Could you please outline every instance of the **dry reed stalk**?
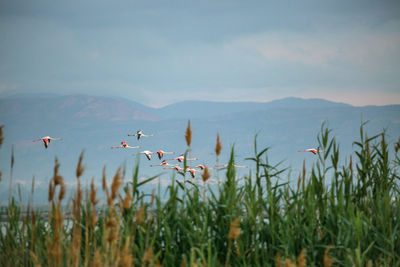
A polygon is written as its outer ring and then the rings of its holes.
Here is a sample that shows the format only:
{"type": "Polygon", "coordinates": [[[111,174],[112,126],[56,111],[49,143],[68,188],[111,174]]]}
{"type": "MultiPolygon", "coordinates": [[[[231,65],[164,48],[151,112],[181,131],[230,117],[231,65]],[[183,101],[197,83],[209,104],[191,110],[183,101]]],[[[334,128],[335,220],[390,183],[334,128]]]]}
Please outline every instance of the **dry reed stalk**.
{"type": "Polygon", "coordinates": [[[62,216],[59,205],[58,203],[53,210],[54,214],[54,225],[53,238],[49,247],[49,252],[48,250],[50,262],[51,262],[55,263],[51,265],[57,265],[57,263],[60,263],[62,256],[62,244],[61,242],[62,238],[61,234],[62,234],[61,228],[62,224],[62,216]]]}
{"type": "Polygon", "coordinates": [[[296,264],[292,263],[290,259],[285,259],[284,263],[285,265],[285,267],[296,267],[296,264]]]}
{"type": "Polygon", "coordinates": [[[82,151],[79,157],[78,163],[76,169],[76,176],[78,180],[82,175],[85,169],[85,168],[86,167],[82,166],[82,163],[83,159],[84,151],[82,151]]]}
{"type": "Polygon", "coordinates": [[[323,260],[324,264],[324,267],[329,267],[333,264],[335,260],[332,258],[330,258],[328,254],[330,250],[332,247],[333,246],[328,246],[325,251],[324,254],[323,260]]]}
{"type": "Polygon", "coordinates": [[[90,200],[93,207],[97,205],[98,201],[96,198],[97,189],[95,188],[94,183],[94,179],[93,177],[90,185],[90,200]]]}
{"type": "Polygon", "coordinates": [[[50,179],[49,183],[48,198],[48,202],[49,202],[53,201],[54,197],[55,189],[54,180],[52,179],[50,179]]]}
{"type": "Polygon", "coordinates": [[[142,205],[136,213],[135,220],[135,224],[141,224],[143,221],[144,213],[145,209],[143,205],[142,205]]]}
{"type": "Polygon", "coordinates": [[[114,175],[111,187],[111,199],[113,200],[118,196],[118,192],[119,188],[122,184],[122,179],[123,179],[121,175],[121,168],[118,168],[116,174],[114,175]]]}
{"type": "Polygon", "coordinates": [[[130,189],[129,187],[126,193],[125,197],[122,202],[121,207],[122,211],[130,207],[131,203],[131,198],[130,189]]]}
{"type": "Polygon", "coordinates": [[[219,133],[218,132],[217,137],[215,149],[215,154],[216,152],[217,158],[220,154],[222,149],[222,143],[220,139],[219,133]]]}
{"type": "Polygon", "coordinates": [[[72,244],[72,253],[73,265],[75,266],[79,266],[80,253],[81,243],[81,230],[77,223],[76,225],[75,223],[73,231],[72,244]]]}
{"type": "Polygon", "coordinates": [[[120,267],[127,266],[132,266],[133,260],[132,256],[129,252],[130,237],[128,237],[121,252],[120,260],[118,264],[118,266],[122,266],[120,267]]]}
{"type": "Polygon", "coordinates": [[[92,266],[96,267],[100,267],[104,265],[103,264],[101,254],[99,250],[97,248],[94,254],[93,263],[92,261],[92,266]]]}
{"type": "Polygon", "coordinates": [[[190,147],[192,139],[192,131],[191,129],[190,120],[188,120],[188,124],[185,134],[185,139],[188,147],[190,147]]]}
{"type": "Polygon", "coordinates": [[[239,226],[240,221],[240,217],[237,217],[233,222],[232,221],[230,225],[229,238],[231,240],[235,240],[240,235],[241,231],[240,227],[239,226]]]}
{"type": "Polygon", "coordinates": [[[202,174],[202,177],[204,184],[211,176],[207,167],[205,167],[202,174]]]}
{"type": "Polygon", "coordinates": [[[275,266],[276,267],[281,267],[281,254],[279,251],[276,255],[275,266]]]}
{"type": "Polygon", "coordinates": [[[34,264],[34,267],[39,267],[41,266],[38,261],[38,259],[36,255],[33,251],[30,251],[30,255],[34,264]]]}
{"type": "Polygon", "coordinates": [[[397,143],[396,142],[394,148],[396,153],[398,153],[398,152],[400,148],[400,137],[397,143]]]}
{"type": "Polygon", "coordinates": [[[150,264],[153,262],[153,249],[154,251],[153,247],[150,247],[150,248],[146,250],[144,254],[142,259],[142,263],[143,265],[150,264]]]}
{"type": "Polygon", "coordinates": [[[301,172],[299,172],[298,180],[297,187],[297,192],[299,190],[301,183],[302,177],[301,176],[301,172]]]}
{"type": "Polygon", "coordinates": [[[306,250],[307,249],[303,248],[299,255],[297,259],[297,266],[300,267],[305,267],[306,265],[306,250]]]}
{"type": "Polygon", "coordinates": [[[60,185],[59,198],[59,202],[61,202],[64,198],[66,194],[66,187],[65,183],[62,182],[60,185]]]}

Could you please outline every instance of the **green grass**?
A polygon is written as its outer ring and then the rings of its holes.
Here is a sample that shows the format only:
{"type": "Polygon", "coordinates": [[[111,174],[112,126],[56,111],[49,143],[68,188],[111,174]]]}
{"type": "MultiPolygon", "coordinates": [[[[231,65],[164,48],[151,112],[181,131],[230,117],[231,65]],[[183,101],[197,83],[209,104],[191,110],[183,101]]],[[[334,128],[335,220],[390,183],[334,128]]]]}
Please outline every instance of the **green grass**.
{"type": "MultiPolygon", "coordinates": [[[[123,186],[121,172],[117,170],[110,188],[103,184],[103,189],[107,196],[107,205],[99,206],[96,201],[94,187],[84,192],[79,186],[69,206],[62,195],[63,182],[56,166],[49,190],[54,192],[49,202],[49,215],[45,217],[28,207],[21,216],[22,209],[12,199],[4,211],[7,215],[0,232],[0,261],[3,266],[171,266],[297,266],[325,266],[330,266],[333,259],[333,266],[400,266],[400,210],[398,169],[400,161],[397,151],[391,156],[389,146],[383,133],[368,139],[361,125],[359,141],[354,142],[354,158],[341,159],[339,146],[330,135],[330,131],[323,125],[317,141],[325,153],[316,154],[317,159],[311,170],[304,167],[299,176],[297,186],[291,187],[279,165],[271,166],[268,161],[268,148],[258,151],[256,140],[254,157],[247,159],[254,162],[256,167],[244,179],[245,183],[238,183],[234,167],[227,167],[225,177],[219,173],[220,187],[208,187],[205,196],[202,188],[183,181],[181,176],[172,177],[172,182],[165,192],[158,191],[149,196],[141,193],[140,187],[156,177],[138,182],[139,170],[137,166],[131,181],[123,186]]],[[[232,148],[230,162],[234,161],[234,152],[232,148]]]]}

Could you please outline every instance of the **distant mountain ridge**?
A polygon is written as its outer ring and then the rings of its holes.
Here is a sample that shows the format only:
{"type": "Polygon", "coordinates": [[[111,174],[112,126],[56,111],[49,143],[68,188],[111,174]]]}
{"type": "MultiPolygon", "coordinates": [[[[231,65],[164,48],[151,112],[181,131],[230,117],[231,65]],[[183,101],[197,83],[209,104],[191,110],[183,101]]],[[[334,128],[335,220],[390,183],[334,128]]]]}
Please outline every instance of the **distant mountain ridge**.
{"type": "Polygon", "coordinates": [[[349,107],[350,105],[342,103],[337,103],[322,99],[304,99],[291,97],[267,102],[224,102],[202,101],[184,101],[171,104],[161,108],[152,108],[134,101],[118,97],[114,97],[83,95],[69,95],[65,96],[53,94],[25,94],[0,98],[0,118],[8,118],[21,116],[27,118],[43,118],[46,112],[50,118],[68,114],[71,119],[88,119],[112,121],[142,120],[147,121],[155,121],[163,119],[183,119],[220,116],[228,114],[253,111],[261,111],[276,108],[316,108],[339,107],[349,107]]]}

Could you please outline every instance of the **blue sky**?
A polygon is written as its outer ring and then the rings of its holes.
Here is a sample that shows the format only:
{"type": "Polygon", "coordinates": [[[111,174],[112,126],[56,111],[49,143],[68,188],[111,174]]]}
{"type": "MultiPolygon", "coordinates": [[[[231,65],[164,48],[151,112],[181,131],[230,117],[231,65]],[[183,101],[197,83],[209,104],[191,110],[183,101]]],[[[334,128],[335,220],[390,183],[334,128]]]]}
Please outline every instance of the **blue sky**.
{"type": "Polygon", "coordinates": [[[42,93],[111,95],[130,99],[154,107],[158,107],[184,100],[241,101],[267,101],[292,96],[308,98],[321,98],[358,105],[377,104],[400,104],[400,1],[394,1],[215,1],[174,1],[62,1],[0,1],[0,96],[24,93],[42,93]]]}

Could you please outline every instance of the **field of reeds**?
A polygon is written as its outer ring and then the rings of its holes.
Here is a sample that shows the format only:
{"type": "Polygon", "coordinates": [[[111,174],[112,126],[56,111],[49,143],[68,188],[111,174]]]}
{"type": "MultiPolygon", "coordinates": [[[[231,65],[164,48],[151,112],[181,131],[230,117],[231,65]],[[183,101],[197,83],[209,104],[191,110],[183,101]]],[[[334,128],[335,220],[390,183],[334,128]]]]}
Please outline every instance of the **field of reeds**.
{"type": "MultiPolygon", "coordinates": [[[[135,168],[133,177],[126,179],[118,169],[109,186],[104,175],[102,188],[95,188],[93,181],[90,188],[82,188],[80,182],[84,167],[83,153],[78,160],[76,171],[77,187],[71,200],[65,199],[67,189],[59,169],[60,163],[56,160],[54,166],[54,175],[50,182],[48,193],[49,208],[47,213],[32,209],[32,202],[22,207],[12,198],[2,210],[6,215],[5,221],[1,223],[0,240],[0,266],[400,266],[400,241],[399,156],[400,140],[395,144],[388,144],[384,133],[368,138],[361,125],[359,140],[354,142],[353,157],[341,158],[339,146],[323,124],[318,139],[320,148],[326,151],[317,155],[314,165],[308,169],[304,166],[298,177],[297,184],[289,183],[280,165],[271,166],[268,161],[268,148],[259,151],[256,137],[254,143],[254,156],[249,159],[256,166],[243,178],[244,182],[240,183],[231,163],[219,174],[220,184],[216,187],[207,186],[211,171],[205,170],[201,176],[205,187],[192,185],[189,178],[178,175],[171,178],[171,185],[164,191],[156,190],[151,194],[142,193],[141,187],[155,177],[139,182],[139,167],[135,168]],[[100,206],[98,196],[99,190],[104,191],[107,199],[100,206]]],[[[218,158],[221,145],[219,135],[216,152],[218,158]]],[[[186,132],[186,137],[190,148],[190,133],[186,132]]],[[[235,156],[232,148],[230,159],[232,164],[235,156]]]]}

